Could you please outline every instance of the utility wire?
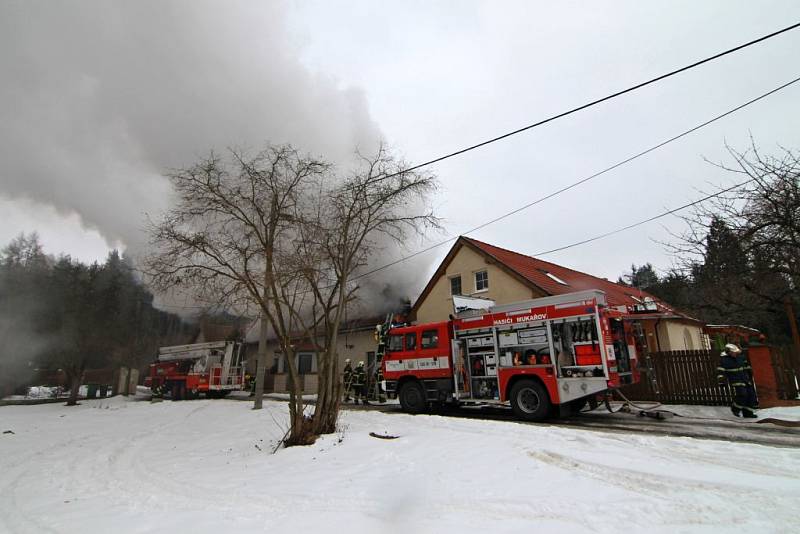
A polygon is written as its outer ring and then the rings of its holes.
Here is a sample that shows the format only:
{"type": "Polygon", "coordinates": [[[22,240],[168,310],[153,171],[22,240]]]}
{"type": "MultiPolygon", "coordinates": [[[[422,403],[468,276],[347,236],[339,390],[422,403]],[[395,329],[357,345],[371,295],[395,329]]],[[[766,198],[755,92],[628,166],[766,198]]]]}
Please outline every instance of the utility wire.
{"type": "Polygon", "coordinates": [[[748,184],[754,181],[754,179],[750,179],[745,181],[692,202],[664,212],[657,215],[602,234],[567,245],[537,253],[532,255],[537,257],[561,251],[592,242],[645,224],[664,217],[714,198],[748,184]]]}
{"type": "MultiPolygon", "coordinates": [[[[624,165],[715,122],[788,87],[800,81],[800,76],[777,87],[727,111],[697,125],[593,174],[497,217],[465,231],[460,235],[467,235],[491,225],[585,183],[624,165]]],[[[443,240],[411,254],[358,275],[350,279],[355,280],[363,278],[433,250],[456,240],[458,236],[443,240]]],[[[209,306],[167,305],[162,306],[180,309],[203,309],[209,306]]],[[[549,254],[585,243],[581,242],[544,252],[536,255],[549,254]]],[[[678,211],[704,201],[712,197],[707,197],[696,202],[676,209],[678,211]]],[[[625,227],[614,231],[608,234],[609,236],[629,228],[625,227]]],[[[588,242],[608,236],[604,234],[584,242],[588,242]]],[[[634,225],[637,226],[656,219],[652,218],[634,225]]],[[[665,213],[655,218],[666,216],[670,213],[665,213]]]]}
{"type": "MultiPolygon", "coordinates": [[[[742,104],[676,135],[604,169],[513,210],[465,231],[462,235],[470,234],[509,217],[542,202],[574,188],[624,165],[715,122],[771,95],[784,89],[800,81],[800,76],[772,90],[762,94],[742,104]]],[[[441,246],[456,240],[458,236],[450,237],[404,257],[351,278],[353,280],[365,277],[435,249],[441,246]]]]}
{"type": "Polygon", "coordinates": [[[539,121],[498,136],[464,148],[385,176],[380,179],[387,179],[451,158],[496,142],[548,123],[601,103],[631,92],[720,58],[800,27],[800,22],[737,46],[648,80],[606,96],[539,121]]]}

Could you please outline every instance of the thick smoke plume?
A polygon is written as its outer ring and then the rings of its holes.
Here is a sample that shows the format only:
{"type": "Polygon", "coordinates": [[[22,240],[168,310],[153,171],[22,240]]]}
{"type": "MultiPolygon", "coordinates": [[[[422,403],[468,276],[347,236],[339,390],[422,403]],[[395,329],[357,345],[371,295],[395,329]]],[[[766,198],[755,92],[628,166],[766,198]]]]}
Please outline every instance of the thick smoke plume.
{"type": "Polygon", "coordinates": [[[156,216],[169,202],[169,187],[162,175],[167,169],[187,165],[212,148],[222,150],[229,146],[257,147],[267,141],[289,144],[337,162],[348,160],[355,147],[370,150],[380,135],[369,114],[364,96],[357,89],[339,89],[334,80],[314,76],[301,67],[286,31],[284,7],[274,2],[124,1],[40,2],[25,0],[0,4],[0,136],[0,195],[13,199],[23,197],[54,206],[63,213],[78,213],[87,227],[96,229],[112,244],[119,242],[136,253],[146,241],[142,230],[145,213],[156,216]]]}
{"type": "MultiPolygon", "coordinates": [[[[335,80],[313,75],[301,65],[286,28],[286,7],[276,2],[134,1],[39,2],[26,0],[0,3],[0,159],[0,198],[27,199],[54,207],[63,214],[78,213],[85,227],[98,230],[111,247],[121,242],[129,256],[140,258],[146,247],[145,215],[155,218],[170,204],[170,187],[163,173],[193,163],[213,149],[219,151],[234,147],[258,150],[265,142],[286,143],[335,163],[343,173],[352,166],[355,149],[369,155],[382,135],[370,116],[365,97],[358,89],[341,89],[335,80]]],[[[426,270],[417,263],[413,269],[397,267],[362,280],[362,314],[397,308],[405,296],[413,299],[421,285],[420,272],[426,270]]],[[[389,245],[373,261],[375,266],[408,252],[389,245]]],[[[175,305],[198,304],[190,299],[162,295],[158,301],[175,305]]]]}

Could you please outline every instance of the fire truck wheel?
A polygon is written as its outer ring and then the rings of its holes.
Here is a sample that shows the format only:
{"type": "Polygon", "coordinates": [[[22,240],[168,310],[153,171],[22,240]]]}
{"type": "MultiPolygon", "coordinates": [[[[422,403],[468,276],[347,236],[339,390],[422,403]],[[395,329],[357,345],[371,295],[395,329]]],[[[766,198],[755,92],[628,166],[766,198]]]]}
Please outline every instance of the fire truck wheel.
{"type": "Polygon", "coordinates": [[[402,385],[399,392],[399,398],[402,409],[406,412],[411,413],[421,413],[426,411],[427,407],[427,403],[422,385],[416,381],[409,381],[402,385]]]}
{"type": "Polygon", "coordinates": [[[537,381],[524,379],[515,383],[511,390],[510,399],[513,410],[518,417],[525,420],[534,421],[539,421],[545,419],[550,412],[551,404],[548,393],[542,384],[537,381]]]}

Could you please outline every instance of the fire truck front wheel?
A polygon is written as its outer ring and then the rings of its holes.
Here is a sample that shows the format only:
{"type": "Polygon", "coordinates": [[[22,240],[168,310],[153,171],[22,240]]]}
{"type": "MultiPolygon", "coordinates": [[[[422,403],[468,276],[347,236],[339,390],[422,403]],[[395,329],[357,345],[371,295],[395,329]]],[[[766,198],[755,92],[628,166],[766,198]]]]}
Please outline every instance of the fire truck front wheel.
{"type": "Polygon", "coordinates": [[[511,389],[510,399],[513,410],[518,417],[525,420],[534,421],[540,421],[546,418],[550,411],[551,405],[548,393],[543,385],[539,382],[534,380],[524,379],[515,383],[511,389]]]}
{"type": "Polygon", "coordinates": [[[399,398],[402,409],[406,412],[415,414],[427,411],[427,403],[424,390],[422,386],[418,381],[412,380],[402,384],[399,393],[399,398]]]}

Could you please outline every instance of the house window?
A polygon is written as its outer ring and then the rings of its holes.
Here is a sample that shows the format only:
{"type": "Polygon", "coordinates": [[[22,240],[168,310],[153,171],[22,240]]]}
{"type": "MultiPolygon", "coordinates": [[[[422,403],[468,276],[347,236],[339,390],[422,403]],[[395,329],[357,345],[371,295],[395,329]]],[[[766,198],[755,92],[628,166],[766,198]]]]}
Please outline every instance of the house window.
{"type": "Polygon", "coordinates": [[[476,291],[482,291],[487,290],[489,286],[488,281],[488,272],[484,270],[485,271],[479,271],[475,273],[475,285],[476,291]]]}
{"type": "Polygon", "coordinates": [[[437,330],[427,330],[422,332],[421,337],[421,349],[427,349],[436,348],[438,345],[438,334],[437,330]]]}
{"type": "Polygon", "coordinates": [[[415,350],[416,348],[416,333],[409,333],[404,337],[406,337],[405,346],[405,350],[410,351],[415,350]]]}
{"type": "Polygon", "coordinates": [[[298,374],[303,375],[312,374],[313,354],[309,353],[300,353],[298,356],[298,374]]]}
{"type": "Polygon", "coordinates": [[[457,275],[450,278],[450,283],[451,295],[462,295],[461,276],[457,275]]]}

